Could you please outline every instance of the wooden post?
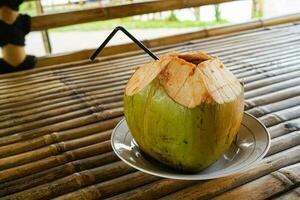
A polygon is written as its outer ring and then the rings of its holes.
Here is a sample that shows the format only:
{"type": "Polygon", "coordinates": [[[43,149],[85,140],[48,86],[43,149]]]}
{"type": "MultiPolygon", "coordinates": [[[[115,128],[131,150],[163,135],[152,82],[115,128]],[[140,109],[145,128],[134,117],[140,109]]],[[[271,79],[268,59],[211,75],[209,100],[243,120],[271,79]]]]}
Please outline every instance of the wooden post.
{"type": "MultiPolygon", "coordinates": [[[[43,30],[42,32],[41,30],[43,41],[43,42],[46,54],[51,54],[52,50],[52,49],[49,36],[48,31],[49,30],[43,30]]],[[[42,14],[43,12],[43,8],[41,2],[38,0],[39,1],[35,1],[37,14],[42,14]]]]}

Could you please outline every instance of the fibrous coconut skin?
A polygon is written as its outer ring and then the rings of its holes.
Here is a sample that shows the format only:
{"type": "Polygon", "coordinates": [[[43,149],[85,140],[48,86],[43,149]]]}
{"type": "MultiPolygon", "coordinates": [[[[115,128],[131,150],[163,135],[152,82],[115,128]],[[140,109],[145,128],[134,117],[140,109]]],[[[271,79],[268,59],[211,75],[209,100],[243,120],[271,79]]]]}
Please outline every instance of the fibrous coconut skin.
{"type": "Polygon", "coordinates": [[[230,71],[224,66],[218,58],[207,55],[203,53],[197,53],[195,54],[186,54],[182,55],[176,54],[162,56],[159,60],[148,63],[138,68],[128,82],[125,90],[124,101],[124,113],[129,128],[140,149],[147,154],[159,161],[173,168],[190,172],[197,172],[209,166],[221,156],[229,147],[232,143],[239,129],[242,120],[244,103],[243,87],[230,71]]]}

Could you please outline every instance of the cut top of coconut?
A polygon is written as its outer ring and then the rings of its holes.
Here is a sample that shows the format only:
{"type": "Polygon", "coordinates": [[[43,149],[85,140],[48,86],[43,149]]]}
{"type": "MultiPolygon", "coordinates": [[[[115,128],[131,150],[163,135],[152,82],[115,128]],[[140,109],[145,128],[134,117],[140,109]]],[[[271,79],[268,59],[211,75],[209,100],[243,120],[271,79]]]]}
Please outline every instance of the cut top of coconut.
{"type": "Polygon", "coordinates": [[[150,62],[138,68],[128,82],[125,90],[125,94],[131,96],[139,92],[156,78],[158,77],[160,84],[165,90],[168,95],[176,102],[186,107],[192,108],[203,103],[210,103],[214,102],[221,104],[235,100],[243,91],[242,86],[238,80],[224,65],[218,58],[210,56],[204,53],[195,53],[193,54],[172,54],[163,56],[158,60],[150,62]]]}

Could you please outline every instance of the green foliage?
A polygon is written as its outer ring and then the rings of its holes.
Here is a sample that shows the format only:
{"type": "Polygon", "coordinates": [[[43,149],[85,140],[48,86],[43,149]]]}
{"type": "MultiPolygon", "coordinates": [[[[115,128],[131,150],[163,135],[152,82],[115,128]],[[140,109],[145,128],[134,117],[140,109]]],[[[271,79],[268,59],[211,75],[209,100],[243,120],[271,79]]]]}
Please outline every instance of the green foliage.
{"type": "Polygon", "coordinates": [[[34,1],[30,2],[25,2],[22,4],[21,4],[20,8],[20,12],[23,13],[33,16],[36,15],[36,9],[34,1]]]}
{"type": "Polygon", "coordinates": [[[217,22],[221,21],[222,20],[221,17],[221,10],[219,4],[218,4],[214,6],[215,10],[215,18],[217,22]]]}
{"type": "Polygon", "coordinates": [[[174,11],[171,11],[170,15],[167,19],[167,21],[173,21],[171,22],[178,21],[179,21],[174,11]]]}
{"type": "Polygon", "coordinates": [[[217,25],[227,23],[229,21],[221,20],[218,22],[213,21],[211,22],[191,21],[193,20],[177,21],[155,20],[145,21],[141,20],[137,20],[130,18],[124,18],[122,19],[118,19],[96,22],[69,26],[53,29],[50,31],[86,31],[107,30],[111,30],[116,27],[116,26],[121,25],[127,28],[128,29],[144,29],[167,28],[182,28],[203,27],[217,25]]]}

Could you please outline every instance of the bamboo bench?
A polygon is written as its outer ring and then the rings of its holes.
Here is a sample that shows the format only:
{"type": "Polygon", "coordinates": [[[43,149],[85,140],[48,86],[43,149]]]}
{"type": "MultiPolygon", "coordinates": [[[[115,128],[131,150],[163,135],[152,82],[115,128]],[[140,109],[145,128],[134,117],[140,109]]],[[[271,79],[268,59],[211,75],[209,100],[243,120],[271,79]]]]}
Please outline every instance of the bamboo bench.
{"type": "Polygon", "coordinates": [[[241,173],[223,178],[206,181],[182,181],[158,178],[135,170],[119,160],[112,151],[110,143],[110,135],[113,128],[123,118],[122,99],[124,86],[136,66],[151,59],[142,52],[123,53],[99,58],[94,62],[82,60],[46,66],[27,71],[4,75],[0,79],[0,184],[0,199],[48,199],[52,198],[63,199],[158,199],[240,199],[299,199],[300,169],[300,60],[300,26],[296,23],[258,29],[196,40],[154,48],[157,55],[172,51],[185,52],[201,50],[220,57],[224,62],[245,84],[246,110],[260,119],[268,128],[272,137],[271,149],[261,163],[241,173]]]}

